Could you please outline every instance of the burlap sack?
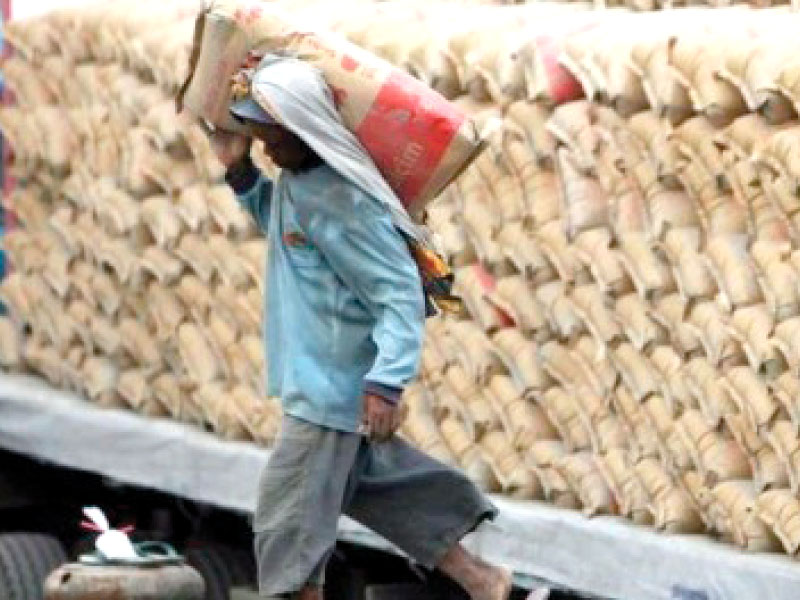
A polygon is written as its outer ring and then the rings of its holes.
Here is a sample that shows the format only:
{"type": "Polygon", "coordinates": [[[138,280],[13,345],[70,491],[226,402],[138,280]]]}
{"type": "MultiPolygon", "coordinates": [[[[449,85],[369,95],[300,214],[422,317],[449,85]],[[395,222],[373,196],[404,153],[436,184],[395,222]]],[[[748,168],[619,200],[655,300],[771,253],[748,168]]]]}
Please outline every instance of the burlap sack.
{"type": "Polygon", "coordinates": [[[228,111],[232,94],[229,83],[249,56],[279,52],[293,55],[308,61],[320,69],[331,88],[344,124],[354,133],[373,159],[381,173],[409,211],[417,212],[467,166],[481,149],[481,142],[474,123],[464,113],[437,93],[407,74],[340,38],[309,32],[293,24],[271,6],[252,1],[217,0],[196,20],[195,43],[191,59],[191,73],[178,97],[178,108],[184,107],[220,127],[235,130],[237,126],[228,111]]]}
{"type": "Polygon", "coordinates": [[[769,384],[770,391],[786,412],[795,428],[800,431],[800,380],[792,371],[786,371],[775,380],[769,384]]]}
{"type": "Polygon", "coordinates": [[[758,516],[756,509],[757,492],[750,481],[730,481],[716,485],[712,491],[718,506],[730,521],[733,538],[736,544],[750,551],[773,551],[779,549],[780,543],[773,529],[758,516]]]}
{"type": "Polygon", "coordinates": [[[21,363],[22,353],[22,342],[19,329],[15,323],[8,317],[0,317],[0,365],[5,369],[13,369],[18,368],[21,363]]]}
{"type": "Polygon", "coordinates": [[[800,547],[800,503],[789,490],[781,489],[765,491],[757,498],[755,503],[757,516],[774,531],[781,541],[786,551],[791,554],[795,554],[800,547]]]}

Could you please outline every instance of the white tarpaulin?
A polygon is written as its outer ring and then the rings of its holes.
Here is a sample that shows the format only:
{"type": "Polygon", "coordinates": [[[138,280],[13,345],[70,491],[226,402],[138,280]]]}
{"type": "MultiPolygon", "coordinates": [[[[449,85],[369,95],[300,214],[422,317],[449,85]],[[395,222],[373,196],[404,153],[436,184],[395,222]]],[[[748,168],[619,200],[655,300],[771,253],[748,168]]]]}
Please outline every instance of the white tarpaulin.
{"type": "MultiPolygon", "coordinates": [[[[624,600],[796,600],[800,594],[800,564],[785,556],[749,554],[699,536],[663,535],[610,516],[587,519],[579,513],[532,502],[516,502],[494,497],[501,511],[497,522],[483,527],[469,538],[468,545],[485,558],[513,569],[522,578],[542,579],[599,596],[624,600]]],[[[0,375],[0,447],[66,466],[106,475],[119,481],[162,490],[202,502],[248,513],[254,504],[257,480],[269,452],[250,444],[221,441],[214,436],[173,421],[143,418],[131,412],[101,409],[32,377],[0,375]]],[[[386,549],[388,543],[346,519],[340,525],[342,539],[386,549]]]]}

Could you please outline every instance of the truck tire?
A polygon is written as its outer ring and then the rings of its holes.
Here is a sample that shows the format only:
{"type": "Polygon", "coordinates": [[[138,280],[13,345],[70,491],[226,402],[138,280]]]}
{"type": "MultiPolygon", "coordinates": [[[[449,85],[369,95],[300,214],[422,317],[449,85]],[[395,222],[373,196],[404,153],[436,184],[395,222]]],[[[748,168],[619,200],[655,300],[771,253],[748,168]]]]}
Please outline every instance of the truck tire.
{"type": "Polygon", "coordinates": [[[29,533],[0,534],[0,598],[7,600],[43,600],[43,582],[49,574],[60,565],[66,562],[66,553],[58,540],[49,535],[29,533]]]}
{"type": "Polygon", "coordinates": [[[43,573],[42,581],[54,570],[67,562],[67,556],[62,545],[59,540],[51,536],[42,534],[29,534],[19,537],[20,544],[28,549],[28,554],[37,573],[43,573]]]}
{"type": "Polygon", "coordinates": [[[198,571],[205,581],[206,587],[206,600],[229,600],[232,583],[232,576],[230,570],[225,561],[213,545],[192,546],[186,550],[185,555],[187,563],[198,571]]]}

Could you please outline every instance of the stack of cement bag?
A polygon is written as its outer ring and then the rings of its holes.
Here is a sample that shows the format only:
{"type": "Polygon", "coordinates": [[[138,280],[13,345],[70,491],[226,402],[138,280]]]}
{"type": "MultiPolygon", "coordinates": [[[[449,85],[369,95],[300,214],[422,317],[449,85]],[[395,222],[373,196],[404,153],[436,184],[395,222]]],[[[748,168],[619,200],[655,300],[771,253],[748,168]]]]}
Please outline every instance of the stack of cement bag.
{"type": "MultiPolygon", "coordinates": [[[[724,8],[736,5],[749,5],[753,7],[763,8],[777,6],[793,4],[790,0],[594,0],[595,8],[618,7],[624,7],[634,11],[642,11],[665,10],[682,7],[705,6],[716,8],[724,8]]],[[[534,2],[538,0],[498,0],[496,4],[523,4],[527,2],[534,2]]]]}
{"type": "Polygon", "coordinates": [[[471,23],[469,10],[458,19],[409,17],[408,23],[347,24],[349,37],[403,66],[467,108],[482,122],[501,121],[488,150],[428,211],[427,217],[457,273],[457,287],[469,310],[464,319],[442,318],[430,322],[420,384],[409,390],[406,435],[432,453],[460,467],[489,489],[583,509],[587,514],[612,513],[671,532],[706,532],[749,549],[796,551],[800,543],[798,365],[797,349],[800,199],[794,155],[800,138],[798,71],[791,34],[799,19],[787,10],[687,10],[647,15],[610,11],[565,13],[532,5],[526,22],[515,7],[471,23]]]}
{"type": "MultiPolygon", "coordinates": [[[[617,514],[667,532],[702,532],[752,550],[796,552],[800,546],[800,287],[800,117],[800,64],[794,51],[800,17],[785,9],[687,9],[640,15],[619,9],[598,12],[583,4],[475,5],[356,2],[358,9],[303,2],[312,18],[415,75],[467,110],[488,133],[488,148],[427,210],[425,217],[456,274],[456,290],[465,299],[465,314],[430,319],[419,381],[408,388],[405,436],[440,459],[460,467],[485,489],[598,514],[617,514]]],[[[166,105],[182,77],[167,67],[188,49],[153,26],[105,11],[104,43],[87,34],[67,42],[31,26],[14,32],[21,54],[4,68],[24,109],[3,112],[0,122],[16,144],[18,174],[25,182],[12,201],[26,228],[8,242],[16,270],[1,288],[12,315],[2,325],[2,361],[8,368],[32,367],[59,385],[77,387],[93,400],[209,424],[225,435],[269,440],[278,412],[265,402],[258,374],[261,246],[221,180],[221,171],[198,128],[175,118],[166,105]]],[[[61,15],[72,29],[81,31],[78,15],[61,15]]]]}
{"type": "Polygon", "coordinates": [[[188,119],[175,117],[174,96],[185,75],[197,3],[109,3],[97,9],[60,12],[9,28],[8,36],[18,52],[2,66],[8,85],[15,94],[18,106],[0,111],[0,123],[14,150],[18,189],[6,201],[17,213],[22,227],[3,238],[13,269],[0,288],[10,314],[2,323],[2,364],[8,368],[28,367],[45,375],[53,384],[78,391],[103,406],[127,406],[149,415],[163,415],[209,427],[227,438],[271,441],[279,423],[279,405],[265,398],[261,318],[265,260],[263,241],[223,180],[224,170],[211,151],[206,133],[188,119]]]}

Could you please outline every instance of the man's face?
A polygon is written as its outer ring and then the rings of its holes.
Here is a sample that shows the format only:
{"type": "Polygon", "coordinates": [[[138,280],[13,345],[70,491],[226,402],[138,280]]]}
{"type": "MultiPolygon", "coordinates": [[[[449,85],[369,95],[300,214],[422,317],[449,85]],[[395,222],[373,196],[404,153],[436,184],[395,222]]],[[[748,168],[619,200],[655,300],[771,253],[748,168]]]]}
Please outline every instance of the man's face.
{"type": "Polygon", "coordinates": [[[297,170],[303,167],[313,155],[312,151],[303,140],[282,126],[277,124],[252,123],[251,128],[254,138],[263,142],[266,152],[278,167],[290,170],[297,170]]]}

